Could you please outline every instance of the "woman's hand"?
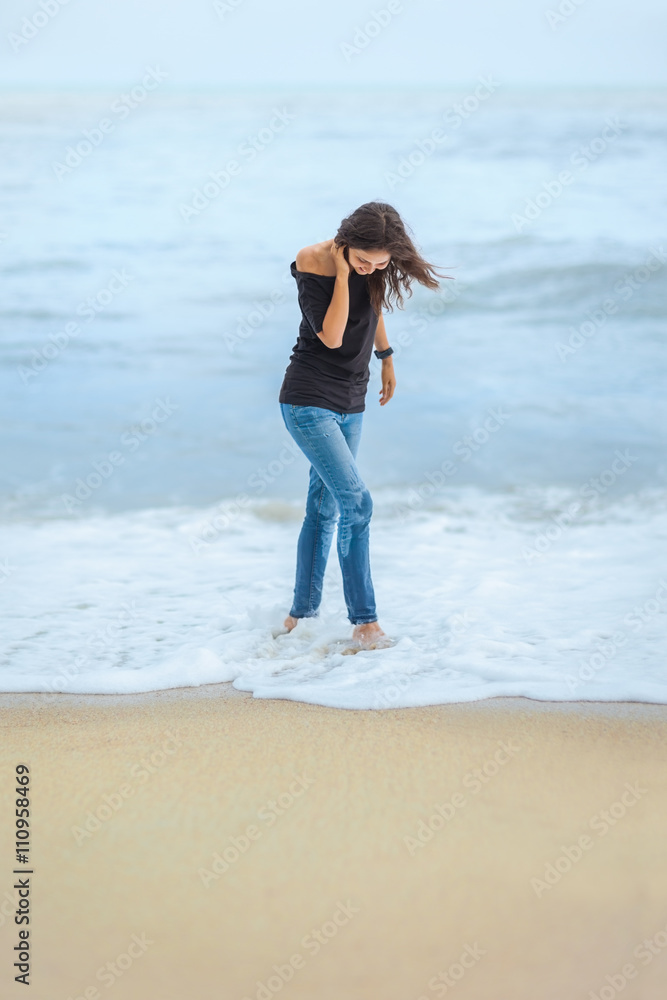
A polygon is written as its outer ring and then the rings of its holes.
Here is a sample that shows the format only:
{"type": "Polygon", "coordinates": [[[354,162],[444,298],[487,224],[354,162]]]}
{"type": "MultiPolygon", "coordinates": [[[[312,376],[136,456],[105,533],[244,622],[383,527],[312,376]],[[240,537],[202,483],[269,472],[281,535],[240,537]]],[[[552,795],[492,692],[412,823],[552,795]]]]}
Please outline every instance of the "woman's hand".
{"type": "Polygon", "coordinates": [[[344,245],[337,246],[333,240],[332,242],[330,252],[336,267],[337,274],[340,275],[348,276],[350,271],[349,264],[344,255],[344,245]]]}
{"type": "Polygon", "coordinates": [[[388,358],[382,360],[382,367],[381,371],[382,387],[380,391],[380,405],[382,406],[392,398],[396,386],[396,382],[392,359],[390,355],[388,358]]]}

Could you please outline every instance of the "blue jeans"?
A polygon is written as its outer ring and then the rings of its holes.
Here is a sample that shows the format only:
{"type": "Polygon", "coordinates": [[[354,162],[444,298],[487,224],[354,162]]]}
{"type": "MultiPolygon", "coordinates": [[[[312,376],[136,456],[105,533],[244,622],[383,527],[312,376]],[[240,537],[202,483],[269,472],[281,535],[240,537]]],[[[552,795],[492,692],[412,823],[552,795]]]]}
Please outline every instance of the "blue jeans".
{"type": "Polygon", "coordinates": [[[291,615],[296,618],[317,616],[321,600],[324,574],[334,532],[338,521],[337,548],[349,621],[355,625],[377,621],[374,591],[371,578],[369,556],[369,526],[373,508],[371,496],[360,476],[355,461],[361,433],[363,413],[346,414],[315,406],[305,406],[281,403],[281,411],[287,429],[311,464],[305,516],[298,541],[296,579],[291,615]]]}

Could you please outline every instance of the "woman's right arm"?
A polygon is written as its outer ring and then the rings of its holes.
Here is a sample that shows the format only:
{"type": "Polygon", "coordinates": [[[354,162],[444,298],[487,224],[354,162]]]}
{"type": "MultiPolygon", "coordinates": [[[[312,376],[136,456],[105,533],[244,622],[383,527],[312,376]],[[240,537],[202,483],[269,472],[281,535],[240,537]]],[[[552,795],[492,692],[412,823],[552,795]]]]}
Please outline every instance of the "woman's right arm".
{"type": "Polygon", "coordinates": [[[344,332],[349,318],[349,281],[350,269],[343,252],[343,247],[337,247],[332,243],[331,253],[336,265],[336,276],[333,295],[322,324],[322,331],[316,334],[328,348],[335,349],[342,345],[344,332]]]}

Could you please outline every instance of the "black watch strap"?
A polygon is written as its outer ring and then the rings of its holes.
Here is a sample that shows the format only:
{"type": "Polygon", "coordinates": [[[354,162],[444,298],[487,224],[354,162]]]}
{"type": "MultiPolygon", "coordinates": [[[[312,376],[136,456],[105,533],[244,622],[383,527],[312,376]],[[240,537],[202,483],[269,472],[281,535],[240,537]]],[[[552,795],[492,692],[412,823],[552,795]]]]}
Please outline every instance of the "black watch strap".
{"type": "Polygon", "coordinates": [[[383,359],[389,357],[393,352],[393,347],[389,347],[382,351],[374,350],[375,356],[379,359],[383,359]]]}

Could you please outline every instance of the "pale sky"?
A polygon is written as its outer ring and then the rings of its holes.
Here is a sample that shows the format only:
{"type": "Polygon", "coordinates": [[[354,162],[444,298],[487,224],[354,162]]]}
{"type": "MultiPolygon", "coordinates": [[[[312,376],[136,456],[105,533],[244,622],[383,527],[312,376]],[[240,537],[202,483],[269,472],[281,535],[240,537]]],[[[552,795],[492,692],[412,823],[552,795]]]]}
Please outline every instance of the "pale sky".
{"type": "Polygon", "coordinates": [[[667,82],[667,6],[663,0],[510,0],[272,0],[64,0],[24,0],[3,0],[0,16],[0,86],[13,88],[104,87],[134,84],[146,66],[158,66],[169,75],[168,89],[264,85],[465,85],[485,73],[494,74],[507,86],[664,86],[667,82]]]}

